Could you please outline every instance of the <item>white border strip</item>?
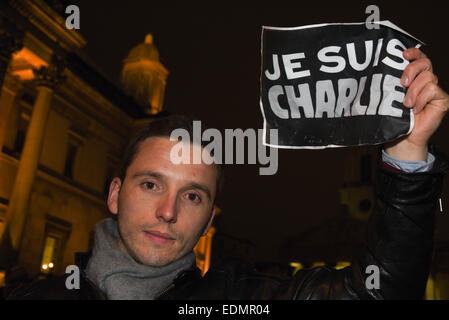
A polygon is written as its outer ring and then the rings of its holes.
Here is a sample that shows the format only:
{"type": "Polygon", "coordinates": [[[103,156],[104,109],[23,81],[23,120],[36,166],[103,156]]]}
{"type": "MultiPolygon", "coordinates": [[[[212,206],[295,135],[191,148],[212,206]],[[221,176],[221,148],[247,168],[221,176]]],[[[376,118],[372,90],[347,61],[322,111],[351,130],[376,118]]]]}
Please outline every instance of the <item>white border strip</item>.
{"type": "MultiPolygon", "coordinates": [[[[282,27],[266,26],[262,26],[262,33],[264,29],[270,30],[287,31],[299,30],[303,29],[316,28],[332,25],[359,25],[367,23],[365,22],[356,22],[352,23],[325,23],[309,25],[294,27],[282,27]]],[[[391,28],[404,34],[416,40],[422,44],[425,45],[425,43],[420,40],[394,24],[388,20],[384,20],[384,21],[373,22],[372,24],[377,24],[385,26],[391,28]]]]}

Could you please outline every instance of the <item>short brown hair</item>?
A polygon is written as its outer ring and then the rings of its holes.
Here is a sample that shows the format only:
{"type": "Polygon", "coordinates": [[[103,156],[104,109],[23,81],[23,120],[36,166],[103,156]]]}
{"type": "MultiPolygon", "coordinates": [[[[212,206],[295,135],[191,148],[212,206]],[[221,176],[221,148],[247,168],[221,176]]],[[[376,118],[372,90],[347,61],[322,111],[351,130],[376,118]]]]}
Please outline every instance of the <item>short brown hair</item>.
{"type": "MultiPolygon", "coordinates": [[[[153,137],[163,137],[170,138],[172,132],[176,129],[185,129],[192,138],[193,136],[193,121],[198,120],[192,117],[184,115],[170,115],[159,118],[157,118],[147,125],[142,128],[133,135],[126,148],[121,163],[119,170],[119,178],[124,181],[128,167],[131,165],[139,149],[140,144],[147,139],[153,137]]],[[[215,203],[222,189],[224,179],[223,174],[223,168],[222,164],[213,163],[217,170],[217,174],[216,195],[214,201],[215,203]]],[[[202,120],[201,126],[205,131],[207,127],[202,120]]],[[[201,140],[201,146],[203,147],[207,144],[201,140]]]]}

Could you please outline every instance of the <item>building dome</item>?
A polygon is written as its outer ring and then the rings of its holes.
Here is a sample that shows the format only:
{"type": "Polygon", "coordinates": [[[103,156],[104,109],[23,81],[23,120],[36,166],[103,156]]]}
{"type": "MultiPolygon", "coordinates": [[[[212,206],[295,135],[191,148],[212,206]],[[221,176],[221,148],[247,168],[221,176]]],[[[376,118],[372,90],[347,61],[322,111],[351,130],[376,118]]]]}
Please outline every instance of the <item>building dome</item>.
{"type": "Polygon", "coordinates": [[[141,60],[146,60],[155,61],[159,62],[159,54],[158,50],[154,44],[153,41],[153,37],[151,34],[147,34],[144,42],[134,47],[129,53],[127,57],[124,61],[125,63],[128,62],[141,60]]]}
{"type": "Polygon", "coordinates": [[[147,34],[145,38],[144,42],[131,49],[128,55],[123,61],[123,66],[121,74],[121,83],[125,93],[133,97],[136,102],[149,114],[156,114],[162,111],[165,88],[168,71],[159,61],[159,53],[153,42],[153,38],[151,34],[147,34]]]}

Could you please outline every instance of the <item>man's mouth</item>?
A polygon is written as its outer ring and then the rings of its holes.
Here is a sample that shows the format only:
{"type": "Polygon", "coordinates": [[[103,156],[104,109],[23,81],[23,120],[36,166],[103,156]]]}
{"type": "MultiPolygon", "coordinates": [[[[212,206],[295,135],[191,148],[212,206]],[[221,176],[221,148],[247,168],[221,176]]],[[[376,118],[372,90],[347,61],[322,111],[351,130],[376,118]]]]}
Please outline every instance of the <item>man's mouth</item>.
{"type": "Polygon", "coordinates": [[[160,244],[170,244],[174,242],[175,240],[173,237],[166,233],[158,232],[159,231],[147,230],[149,231],[144,231],[145,236],[147,237],[154,242],[160,244]]]}

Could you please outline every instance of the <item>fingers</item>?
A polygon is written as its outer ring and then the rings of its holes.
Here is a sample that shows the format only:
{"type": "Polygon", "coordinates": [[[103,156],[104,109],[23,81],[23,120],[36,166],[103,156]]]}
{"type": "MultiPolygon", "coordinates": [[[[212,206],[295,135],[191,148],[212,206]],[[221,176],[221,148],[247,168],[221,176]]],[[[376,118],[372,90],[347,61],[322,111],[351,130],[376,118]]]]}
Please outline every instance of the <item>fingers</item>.
{"type": "Polygon", "coordinates": [[[426,83],[418,95],[416,99],[416,103],[414,109],[414,113],[419,113],[427,104],[431,103],[432,107],[436,108],[443,112],[447,112],[449,108],[449,96],[434,82],[426,82],[426,83]]]}
{"type": "Polygon", "coordinates": [[[433,68],[430,60],[422,51],[417,48],[411,48],[404,51],[403,54],[404,58],[412,61],[406,68],[403,73],[401,80],[402,86],[409,87],[403,103],[406,107],[413,107],[414,113],[418,113],[431,101],[437,99],[445,99],[447,95],[438,86],[438,80],[437,76],[433,74],[433,68]]]}
{"type": "Polygon", "coordinates": [[[429,58],[417,48],[411,48],[403,52],[404,59],[405,58],[412,61],[406,68],[403,73],[401,80],[402,86],[408,87],[415,79],[420,73],[427,71],[433,72],[432,64],[429,58]]]}
{"type": "Polygon", "coordinates": [[[414,107],[419,109],[419,106],[416,104],[418,95],[422,92],[427,83],[431,82],[432,83],[437,84],[437,78],[432,72],[428,71],[424,71],[419,74],[411,84],[408,90],[404,100],[404,105],[409,108],[414,107]]]}
{"type": "Polygon", "coordinates": [[[408,60],[414,60],[427,57],[420,49],[416,48],[409,48],[403,52],[403,56],[408,60]]]}
{"type": "Polygon", "coordinates": [[[427,82],[423,85],[422,89],[419,94],[416,98],[416,103],[414,107],[414,113],[418,113],[425,107],[428,102],[432,101],[434,97],[435,97],[438,90],[438,86],[432,82],[427,82]]]}

